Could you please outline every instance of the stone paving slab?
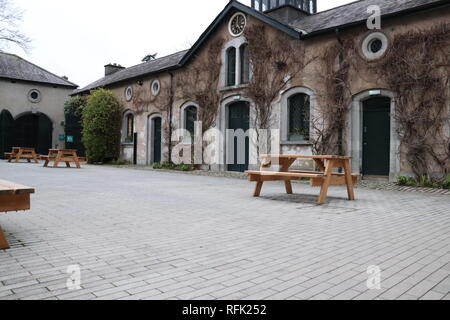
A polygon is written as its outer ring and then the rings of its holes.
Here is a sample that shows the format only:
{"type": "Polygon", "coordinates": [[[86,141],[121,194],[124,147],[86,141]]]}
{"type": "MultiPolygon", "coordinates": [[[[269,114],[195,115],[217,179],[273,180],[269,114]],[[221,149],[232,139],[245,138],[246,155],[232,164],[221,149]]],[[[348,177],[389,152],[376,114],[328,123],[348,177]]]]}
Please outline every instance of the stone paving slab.
{"type": "Polygon", "coordinates": [[[241,179],[92,166],[85,166],[81,169],[47,168],[33,164],[11,164],[0,162],[0,178],[37,188],[32,198],[32,210],[28,212],[0,214],[0,223],[11,245],[11,250],[0,251],[0,300],[75,299],[297,299],[448,299],[450,294],[450,199],[449,195],[413,193],[357,188],[357,201],[346,201],[346,188],[331,188],[329,203],[323,206],[314,205],[320,190],[301,184],[294,185],[295,195],[284,195],[284,185],[273,183],[265,184],[261,198],[251,198],[253,185],[241,179]],[[381,271],[381,290],[367,288],[368,266],[378,266],[381,271]],[[81,271],[80,290],[69,290],[67,267],[78,265],[81,271]]]}

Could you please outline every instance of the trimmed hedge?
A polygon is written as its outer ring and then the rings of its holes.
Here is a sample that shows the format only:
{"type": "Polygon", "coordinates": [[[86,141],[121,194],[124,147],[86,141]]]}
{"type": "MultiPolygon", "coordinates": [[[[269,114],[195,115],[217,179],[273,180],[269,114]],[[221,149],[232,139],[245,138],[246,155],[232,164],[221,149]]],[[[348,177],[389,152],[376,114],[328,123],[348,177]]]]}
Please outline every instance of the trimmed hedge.
{"type": "Polygon", "coordinates": [[[91,163],[104,163],[105,161],[117,159],[120,154],[121,126],[121,121],[122,107],[119,101],[116,97],[113,92],[103,89],[99,89],[92,91],[82,112],[83,128],[83,142],[86,148],[86,155],[91,163]]]}

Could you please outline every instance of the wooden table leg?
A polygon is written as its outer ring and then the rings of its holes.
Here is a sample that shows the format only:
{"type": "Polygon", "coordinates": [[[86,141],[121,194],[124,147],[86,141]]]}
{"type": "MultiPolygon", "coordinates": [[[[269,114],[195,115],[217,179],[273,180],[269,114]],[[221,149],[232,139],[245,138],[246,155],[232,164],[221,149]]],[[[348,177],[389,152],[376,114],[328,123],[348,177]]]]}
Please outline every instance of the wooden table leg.
{"type": "Polygon", "coordinates": [[[348,195],[349,200],[355,200],[354,190],[353,183],[352,173],[351,172],[349,160],[344,160],[344,167],[346,183],[347,187],[348,195]]]}
{"type": "Polygon", "coordinates": [[[20,151],[17,153],[15,162],[18,163],[19,163],[21,156],[22,158],[22,152],[23,154],[22,150],[18,150],[20,151]]]}
{"type": "Polygon", "coordinates": [[[10,247],[4,234],[0,226],[0,250],[3,249],[9,249],[10,247]]]}
{"type": "Polygon", "coordinates": [[[328,190],[331,182],[332,177],[332,173],[334,166],[334,160],[328,160],[326,165],[325,178],[321,189],[320,196],[318,202],[319,205],[325,204],[327,197],[328,190]]]}
{"type": "Polygon", "coordinates": [[[53,169],[54,168],[58,168],[59,163],[62,155],[61,154],[59,151],[54,161],[53,169]]]}
{"type": "Polygon", "coordinates": [[[263,181],[258,181],[256,184],[256,186],[254,192],[254,197],[258,197],[260,196],[263,185],[263,181]]]}
{"type": "Polygon", "coordinates": [[[34,150],[32,153],[34,161],[36,162],[34,163],[39,163],[38,157],[36,153],[35,152],[34,150]]]}
{"type": "Polygon", "coordinates": [[[292,183],[291,181],[285,181],[284,184],[285,182],[285,186],[287,194],[293,194],[292,183]]]}

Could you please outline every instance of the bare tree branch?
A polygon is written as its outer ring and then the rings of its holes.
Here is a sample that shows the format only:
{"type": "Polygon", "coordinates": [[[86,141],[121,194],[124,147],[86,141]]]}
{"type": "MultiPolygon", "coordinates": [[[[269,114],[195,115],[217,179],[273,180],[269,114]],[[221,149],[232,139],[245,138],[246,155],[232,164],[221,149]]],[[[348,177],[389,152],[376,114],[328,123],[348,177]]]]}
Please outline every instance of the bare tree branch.
{"type": "Polygon", "coordinates": [[[19,26],[23,16],[23,12],[19,9],[13,6],[9,0],[0,0],[0,48],[7,48],[11,44],[17,45],[21,48],[26,52],[29,50],[29,46],[31,41],[26,35],[21,32],[19,26]]]}

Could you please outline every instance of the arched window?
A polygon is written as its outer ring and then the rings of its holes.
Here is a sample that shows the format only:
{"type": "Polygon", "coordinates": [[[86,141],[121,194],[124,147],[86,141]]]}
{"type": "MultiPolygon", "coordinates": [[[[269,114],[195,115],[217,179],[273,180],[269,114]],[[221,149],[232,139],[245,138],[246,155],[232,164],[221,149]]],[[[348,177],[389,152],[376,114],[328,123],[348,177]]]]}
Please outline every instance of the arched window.
{"type": "Polygon", "coordinates": [[[192,105],[184,109],[185,129],[189,132],[191,136],[194,136],[195,132],[195,123],[198,119],[198,114],[197,107],[196,107],[192,105]]]}
{"type": "Polygon", "coordinates": [[[240,76],[240,80],[241,84],[247,84],[249,81],[250,76],[249,57],[248,44],[243,44],[240,48],[240,76]]]}
{"type": "Polygon", "coordinates": [[[230,47],[227,51],[227,86],[232,86],[236,85],[236,48],[232,47],[230,47]]]}
{"type": "Polygon", "coordinates": [[[133,143],[134,139],[134,118],[133,114],[129,113],[126,117],[126,133],[125,142],[128,143],[133,143]]]}
{"type": "Polygon", "coordinates": [[[288,99],[288,122],[289,126],[288,135],[289,141],[308,141],[310,138],[310,96],[304,93],[300,93],[292,96],[288,99]]]}

